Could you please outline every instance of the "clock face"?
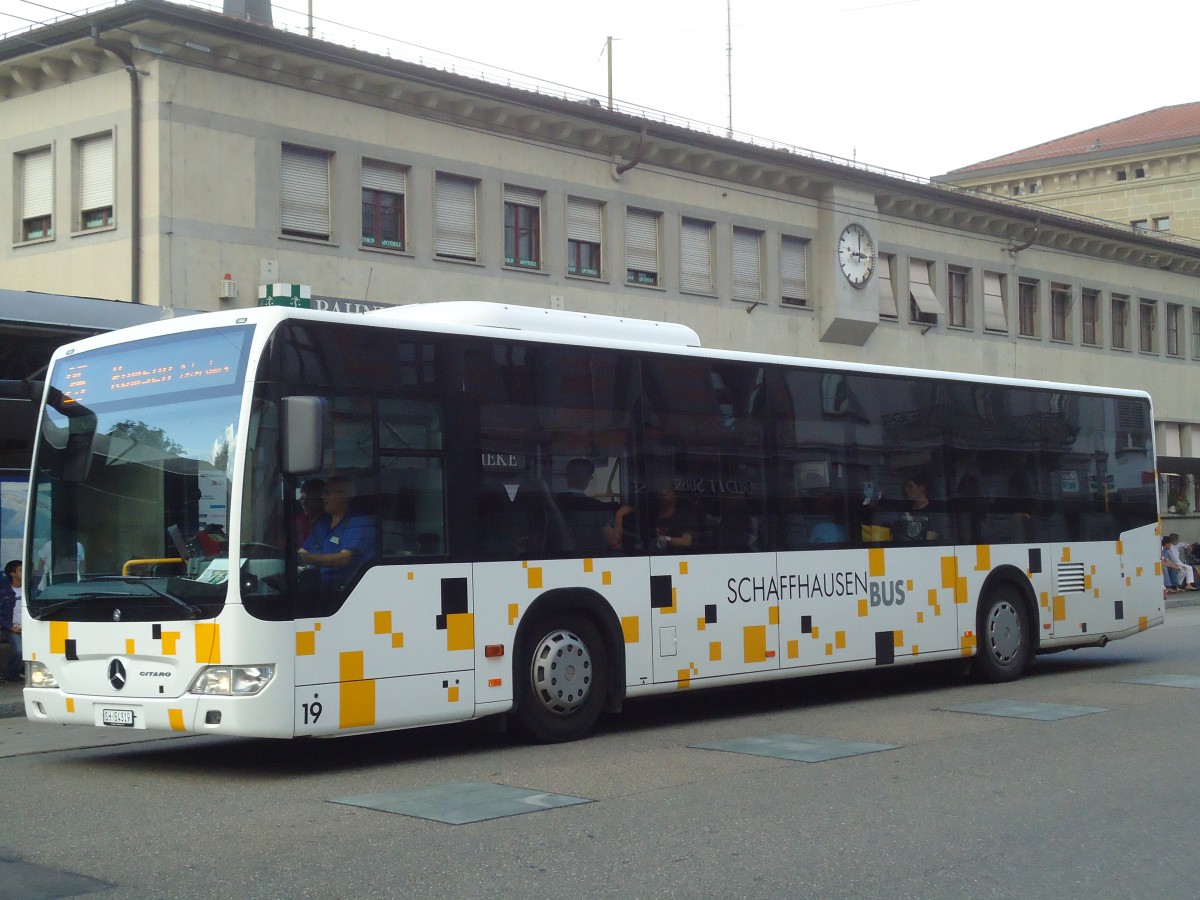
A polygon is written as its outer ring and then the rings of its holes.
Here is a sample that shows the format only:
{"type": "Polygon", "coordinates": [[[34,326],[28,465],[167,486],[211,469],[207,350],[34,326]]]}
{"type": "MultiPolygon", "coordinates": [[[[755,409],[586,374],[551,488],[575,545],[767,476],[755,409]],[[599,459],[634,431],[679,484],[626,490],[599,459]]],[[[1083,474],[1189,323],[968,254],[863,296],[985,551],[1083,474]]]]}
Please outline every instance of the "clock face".
{"type": "Polygon", "coordinates": [[[863,287],[870,279],[875,267],[876,251],[873,239],[867,230],[861,225],[853,222],[843,230],[838,242],[838,260],[842,273],[854,287],[863,287]]]}

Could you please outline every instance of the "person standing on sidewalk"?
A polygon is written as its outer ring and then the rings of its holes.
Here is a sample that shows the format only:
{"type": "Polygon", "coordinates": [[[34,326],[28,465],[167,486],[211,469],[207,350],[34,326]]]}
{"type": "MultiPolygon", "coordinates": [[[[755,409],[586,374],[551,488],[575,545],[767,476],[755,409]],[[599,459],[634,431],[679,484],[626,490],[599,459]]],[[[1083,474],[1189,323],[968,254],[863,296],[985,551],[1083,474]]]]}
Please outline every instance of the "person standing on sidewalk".
{"type": "Polygon", "coordinates": [[[5,565],[4,570],[7,579],[0,589],[0,628],[10,645],[10,655],[6,669],[2,674],[5,681],[18,681],[24,679],[23,664],[22,629],[22,564],[20,560],[12,560],[5,565]]]}

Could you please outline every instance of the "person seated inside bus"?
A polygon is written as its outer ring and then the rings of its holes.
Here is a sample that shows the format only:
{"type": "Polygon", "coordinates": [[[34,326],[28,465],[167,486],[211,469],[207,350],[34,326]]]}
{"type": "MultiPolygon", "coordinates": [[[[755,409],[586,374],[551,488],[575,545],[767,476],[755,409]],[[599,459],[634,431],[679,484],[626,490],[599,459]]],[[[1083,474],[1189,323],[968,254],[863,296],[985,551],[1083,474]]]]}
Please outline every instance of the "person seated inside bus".
{"type": "Polygon", "coordinates": [[[316,568],[325,587],[344,586],[364,562],[374,556],[376,540],[376,528],[372,517],[356,512],[352,509],[355,493],[353,482],[348,478],[336,476],[326,481],[323,493],[325,511],[313,525],[310,534],[299,551],[300,560],[303,566],[316,568]]]}
{"type": "Polygon", "coordinates": [[[907,504],[907,511],[891,526],[892,538],[899,542],[946,542],[951,539],[949,518],[933,506],[928,495],[930,480],[926,473],[918,471],[904,481],[903,488],[907,504]]]}
{"type": "Polygon", "coordinates": [[[696,518],[686,506],[680,501],[675,490],[669,486],[665,486],[657,492],[656,507],[643,538],[643,546],[651,552],[668,553],[678,553],[689,552],[694,548],[697,525],[696,518]]]}
{"type": "Polygon", "coordinates": [[[829,490],[819,490],[812,499],[808,520],[811,526],[808,536],[808,544],[833,544],[844,543],[847,539],[846,529],[837,519],[839,508],[838,498],[829,490]]]}
{"type": "Polygon", "coordinates": [[[610,537],[606,530],[611,524],[614,514],[614,506],[590,495],[586,492],[593,479],[594,466],[587,458],[575,457],[567,463],[564,474],[566,490],[556,495],[555,501],[570,532],[576,550],[581,553],[593,553],[611,549],[610,537]]]}

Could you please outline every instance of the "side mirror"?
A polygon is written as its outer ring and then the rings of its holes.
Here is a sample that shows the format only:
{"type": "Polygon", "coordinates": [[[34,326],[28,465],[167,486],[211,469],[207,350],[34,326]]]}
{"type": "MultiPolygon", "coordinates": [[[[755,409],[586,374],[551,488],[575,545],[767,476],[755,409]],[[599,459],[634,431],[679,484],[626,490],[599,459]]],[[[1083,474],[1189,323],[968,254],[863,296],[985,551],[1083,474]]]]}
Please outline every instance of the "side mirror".
{"type": "Polygon", "coordinates": [[[326,402],[325,398],[316,396],[291,396],[282,399],[282,435],[283,469],[286,474],[297,475],[310,474],[320,470],[323,462],[324,430],[326,402]]]}

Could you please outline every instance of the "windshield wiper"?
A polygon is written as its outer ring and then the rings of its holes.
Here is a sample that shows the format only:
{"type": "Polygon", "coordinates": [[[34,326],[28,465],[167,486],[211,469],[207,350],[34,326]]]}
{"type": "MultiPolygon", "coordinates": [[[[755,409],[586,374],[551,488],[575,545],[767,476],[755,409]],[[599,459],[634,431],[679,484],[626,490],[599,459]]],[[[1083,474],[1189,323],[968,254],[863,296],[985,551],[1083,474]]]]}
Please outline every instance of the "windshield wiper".
{"type": "MultiPolygon", "coordinates": [[[[154,586],[148,582],[119,576],[106,577],[102,576],[92,580],[115,581],[144,587],[157,597],[164,599],[185,611],[191,619],[200,618],[203,613],[202,609],[154,586]]],[[[132,599],[138,596],[129,592],[91,591],[78,594],[68,599],[44,607],[38,611],[40,615],[51,615],[56,612],[79,604],[86,601],[109,599],[132,599]]]]}
{"type": "Polygon", "coordinates": [[[90,601],[102,599],[127,599],[134,595],[128,593],[106,592],[93,591],[78,594],[68,599],[44,606],[36,610],[37,614],[41,616],[50,615],[61,610],[90,601]]]}

